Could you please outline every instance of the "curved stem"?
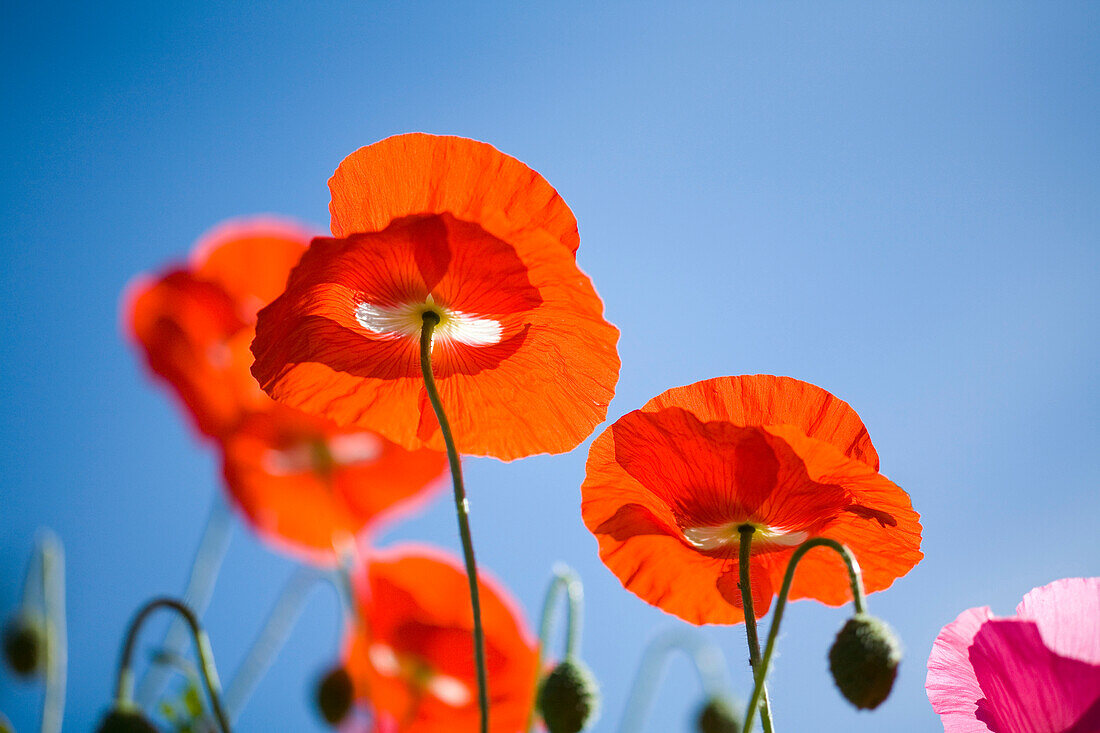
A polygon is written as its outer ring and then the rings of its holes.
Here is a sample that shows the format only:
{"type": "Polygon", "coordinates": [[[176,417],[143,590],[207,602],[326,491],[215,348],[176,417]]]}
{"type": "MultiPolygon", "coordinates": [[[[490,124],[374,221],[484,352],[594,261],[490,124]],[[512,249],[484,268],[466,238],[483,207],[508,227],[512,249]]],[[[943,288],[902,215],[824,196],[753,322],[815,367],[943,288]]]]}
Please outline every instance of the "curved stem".
{"type": "Polygon", "coordinates": [[[725,659],[720,648],[704,640],[700,634],[676,628],[656,637],[650,642],[643,653],[639,669],[629,693],[623,717],[618,728],[619,733],[637,733],[643,729],[645,716],[653,699],[665,662],[673,652],[679,650],[689,657],[698,675],[704,694],[709,698],[724,696],[730,687],[725,659]]]}
{"type": "Polygon", "coordinates": [[[847,566],[856,613],[866,613],[865,593],[858,563],[849,550],[839,542],[828,538],[814,538],[800,545],[792,555],[787,567],[783,583],[770,629],[761,665],[755,673],[754,691],[747,710],[743,731],[748,733],[751,729],[755,708],[764,692],[764,682],[775,648],[780,626],[784,613],[797,564],[805,554],[815,547],[827,547],[839,553],[847,566]]]}
{"type": "MultiPolygon", "coordinates": [[[[268,617],[226,689],[224,697],[231,721],[236,722],[246,703],[282,648],[299,617],[309,594],[323,576],[312,568],[298,567],[287,581],[275,602],[268,617]]],[[[344,602],[340,599],[341,608],[344,602]]]]}
{"type": "Polygon", "coordinates": [[[760,681],[755,685],[761,689],[761,695],[754,694],[745,718],[751,720],[755,705],[760,705],[762,723],[765,733],[773,733],[768,693],[762,677],[758,678],[757,673],[761,666],[761,657],[751,589],[750,564],[752,536],[756,528],[750,524],[745,524],[738,527],[740,537],[739,546],[739,584],[743,605],[750,659],[750,665],[753,671],[754,679],[760,681]]]}
{"type": "Polygon", "coordinates": [[[46,680],[40,731],[44,733],[57,733],[61,731],[65,700],[67,661],[67,641],[65,603],[65,583],[64,554],[61,542],[53,532],[44,529],[39,535],[38,544],[41,566],[42,597],[46,621],[46,680]]]}
{"type": "Polygon", "coordinates": [[[134,706],[133,695],[133,684],[132,657],[138,634],[143,624],[150,614],[160,608],[168,608],[177,612],[185,621],[196,647],[200,671],[214,712],[222,733],[230,733],[231,727],[220,697],[220,685],[208,637],[202,629],[196,616],[187,605],[175,599],[162,597],[151,600],[140,609],[130,623],[120,658],[115,697],[116,707],[126,709],[134,706]]]}
{"type": "MultiPolygon", "coordinates": [[[[553,577],[547,589],[540,617],[539,631],[539,641],[536,653],[536,698],[538,687],[541,683],[542,671],[554,619],[553,611],[563,589],[568,593],[566,638],[566,660],[580,656],[581,628],[583,616],[583,587],[580,578],[574,570],[563,563],[557,563],[553,569],[553,577]]],[[[533,732],[535,721],[535,705],[529,712],[526,729],[533,732]]]]}
{"type": "MultiPolygon", "coordinates": [[[[183,600],[200,617],[209,605],[215,583],[231,537],[232,517],[220,492],[213,499],[199,543],[194,556],[183,600]]],[[[159,665],[151,665],[146,671],[139,684],[137,698],[144,705],[148,705],[157,697],[168,678],[170,672],[159,665]]],[[[185,624],[180,618],[173,618],[161,642],[161,649],[169,656],[181,654],[189,634],[185,624]]]]}
{"type": "Polygon", "coordinates": [[[437,418],[445,443],[453,483],[455,504],[464,556],[466,573],[468,578],[473,612],[475,660],[477,669],[481,733],[489,733],[489,700],[484,635],[482,624],[476,562],[469,522],[469,505],[462,477],[461,464],[452,433],[435,381],[431,364],[432,336],[434,329],[440,322],[439,316],[433,311],[426,311],[423,315],[423,325],[420,337],[420,362],[427,394],[437,418]]]}

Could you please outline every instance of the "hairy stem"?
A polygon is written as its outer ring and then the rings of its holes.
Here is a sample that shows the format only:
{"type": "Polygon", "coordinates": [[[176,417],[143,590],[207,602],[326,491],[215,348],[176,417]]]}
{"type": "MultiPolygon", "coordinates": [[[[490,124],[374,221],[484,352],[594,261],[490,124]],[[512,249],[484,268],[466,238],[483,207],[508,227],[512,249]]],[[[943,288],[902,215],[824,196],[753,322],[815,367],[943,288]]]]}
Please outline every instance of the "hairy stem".
{"type": "Polygon", "coordinates": [[[751,720],[755,705],[760,705],[762,723],[765,733],[772,733],[773,729],[770,710],[770,703],[764,680],[756,674],[761,667],[761,655],[751,589],[750,564],[752,536],[756,529],[750,524],[743,524],[738,529],[740,535],[739,548],[739,582],[745,620],[751,667],[754,675],[754,680],[759,679],[760,696],[754,695],[754,702],[750,702],[750,707],[746,714],[746,719],[751,720]]]}
{"type": "Polygon", "coordinates": [[[827,538],[815,538],[805,542],[796,549],[789,561],[766,644],[762,662],[754,674],[754,691],[747,710],[743,729],[744,733],[750,733],[756,706],[762,697],[766,700],[766,691],[764,683],[775,648],[778,635],[797,564],[805,554],[815,547],[827,547],[839,553],[846,564],[856,612],[866,613],[866,604],[861,572],[855,558],[845,546],[834,540],[827,538]]]}
{"type": "Polygon", "coordinates": [[[440,322],[439,315],[432,311],[426,311],[423,315],[423,325],[420,338],[420,362],[427,394],[437,418],[445,443],[454,490],[454,497],[473,611],[475,660],[477,669],[481,733],[489,733],[489,699],[484,636],[482,622],[476,562],[469,522],[469,505],[462,477],[461,464],[452,433],[435,381],[431,363],[432,337],[434,329],[440,322]]]}

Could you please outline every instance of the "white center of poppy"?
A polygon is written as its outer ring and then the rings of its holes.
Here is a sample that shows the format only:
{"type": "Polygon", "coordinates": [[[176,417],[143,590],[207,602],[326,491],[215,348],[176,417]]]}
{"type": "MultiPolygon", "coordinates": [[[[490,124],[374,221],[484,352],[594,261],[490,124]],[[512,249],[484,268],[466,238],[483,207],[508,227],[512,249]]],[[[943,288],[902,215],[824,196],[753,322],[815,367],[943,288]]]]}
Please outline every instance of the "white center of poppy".
{"type": "Polygon", "coordinates": [[[423,316],[425,312],[436,312],[440,322],[434,327],[433,338],[453,341],[472,346],[486,346],[500,343],[503,331],[502,325],[497,321],[468,314],[436,303],[430,293],[425,302],[400,304],[396,306],[381,306],[366,302],[359,303],[355,311],[355,318],[362,327],[377,334],[388,334],[418,338],[424,325],[423,316]]]}
{"type": "Polygon", "coordinates": [[[325,442],[302,441],[281,449],[270,449],[263,454],[262,463],[264,470],[275,476],[291,475],[329,468],[334,464],[338,466],[360,465],[372,462],[381,455],[383,448],[381,440],[375,434],[363,432],[333,435],[325,442]]]}
{"type": "MultiPolygon", "coordinates": [[[[716,550],[729,546],[738,546],[740,542],[739,528],[747,523],[740,521],[715,526],[683,527],[684,538],[695,548],[706,551],[716,550]]],[[[808,539],[810,533],[803,531],[798,531],[787,528],[748,523],[754,527],[752,538],[752,545],[769,545],[773,547],[790,547],[798,545],[808,539]]]]}
{"type": "Polygon", "coordinates": [[[383,446],[379,437],[371,433],[360,432],[333,435],[328,441],[328,448],[334,461],[341,465],[350,465],[370,463],[377,459],[382,454],[383,446]]]}
{"type": "Polygon", "coordinates": [[[402,675],[423,686],[425,690],[445,704],[452,707],[463,707],[471,701],[472,695],[468,686],[460,680],[452,676],[435,672],[423,662],[411,656],[399,656],[390,646],[376,642],[369,647],[368,655],[375,669],[384,676],[391,677],[402,675]]]}

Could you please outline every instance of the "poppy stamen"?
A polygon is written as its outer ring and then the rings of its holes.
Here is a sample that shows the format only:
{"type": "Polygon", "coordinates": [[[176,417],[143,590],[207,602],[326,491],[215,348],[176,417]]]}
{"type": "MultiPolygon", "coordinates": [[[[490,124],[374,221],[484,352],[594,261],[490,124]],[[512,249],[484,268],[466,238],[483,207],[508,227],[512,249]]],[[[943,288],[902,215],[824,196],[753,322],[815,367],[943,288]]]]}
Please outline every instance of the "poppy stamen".
{"type": "Polygon", "coordinates": [[[683,536],[692,547],[705,552],[731,547],[736,548],[740,542],[740,534],[744,528],[752,530],[757,552],[765,552],[771,549],[777,549],[798,546],[810,536],[808,532],[785,527],[774,527],[764,524],[748,522],[730,522],[725,524],[713,526],[687,526],[682,529],[683,536]]]}
{"type": "Polygon", "coordinates": [[[502,324],[492,319],[480,317],[439,304],[430,293],[423,302],[412,302],[391,306],[379,305],[364,301],[357,304],[354,316],[359,325],[375,334],[417,338],[428,319],[432,319],[435,338],[453,341],[470,346],[490,346],[500,342],[503,332],[502,324]]]}

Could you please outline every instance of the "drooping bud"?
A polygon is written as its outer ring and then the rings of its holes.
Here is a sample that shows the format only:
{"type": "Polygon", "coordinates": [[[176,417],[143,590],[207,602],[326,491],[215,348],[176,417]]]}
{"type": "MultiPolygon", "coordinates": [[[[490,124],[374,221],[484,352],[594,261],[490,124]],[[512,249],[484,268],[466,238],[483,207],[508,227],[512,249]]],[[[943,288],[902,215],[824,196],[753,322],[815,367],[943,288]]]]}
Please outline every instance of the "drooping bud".
{"type": "Polygon", "coordinates": [[[539,712],[550,733],[578,733],[598,717],[600,700],[598,684],[590,669],[578,659],[566,659],[555,667],[542,683],[538,697],[539,712]]]}
{"type": "Polygon", "coordinates": [[[719,697],[711,697],[700,710],[697,719],[697,730],[701,733],[740,733],[742,726],[742,719],[735,706],[730,699],[719,697]]]}
{"type": "Polygon", "coordinates": [[[135,708],[131,709],[113,708],[104,718],[96,729],[96,733],[160,733],[154,724],[139,710],[135,708]]]}
{"type": "Polygon", "coordinates": [[[328,724],[335,727],[347,716],[353,703],[354,695],[353,683],[349,674],[343,666],[336,666],[323,676],[317,687],[316,698],[317,705],[323,717],[328,724]]]}
{"type": "Polygon", "coordinates": [[[28,614],[21,614],[11,619],[4,628],[3,639],[4,656],[7,664],[18,677],[30,678],[39,672],[44,663],[46,638],[43,624],[39,618],[28,614]]]}
{"type": "Polygon", "coordinates": [[[902,654],[900,643],[891,629],[885,622],[870,615],[858,613],[849,619],[839,633],[829,653],[830,668],[835,682],[845,698],[859,709],[874,709],[890,695],[902,654]]]}

